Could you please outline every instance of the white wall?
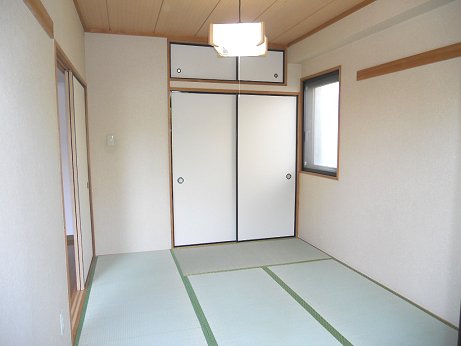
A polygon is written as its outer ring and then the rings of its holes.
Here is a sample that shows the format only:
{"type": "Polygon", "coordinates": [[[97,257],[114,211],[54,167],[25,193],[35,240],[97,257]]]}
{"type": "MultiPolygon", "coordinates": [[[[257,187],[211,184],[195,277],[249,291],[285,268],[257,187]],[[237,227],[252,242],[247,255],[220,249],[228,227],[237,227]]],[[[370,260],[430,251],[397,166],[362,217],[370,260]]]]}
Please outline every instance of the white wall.
{"type": "Polygon", "coordinates": [[[161,38],[98,34],[85,34],[89,116],[90,152],[96,249],[97,255],[106,254],[168,249],[171,245],[169,182],[167,68],[167,40],[161,38]],[[115,135],[117,144],[112,147],[106,146],[106,137],[109,133],[115,135]]]}
{"type": "MultiPolygon", "coordinates": [[[[348,43],[347,26],[341,23],[328,29],[330,38],[343,37],[347,42],[331,42],[332,51],[317,45],[321,32],[301,42],[290,51],[292,59],[309,54],[309,58],[303,62],[303,75],[307,76],[338,65],[342,65],[341,107],[340,172],[338,181],[302,174],[300,181],[299,233],[300,237],[454,324],[458,325],[461,290],[461,182],[461,58],[454,59],[358,82],[355,75],[358,70],[403,57],[461,41],[461,0],[451,2],[437,1],[438,6],[427,6],[425,11],[415,11],[417,15],[381,30],[369,30],[365,27],[357,40],[348,43]]],[[[354,22],[364,22],[374,14],[387,12],[384,7],[392,7],[397,17],[399,5],[402,12],[409,2],[389,0],[374,3],[354,14],[354,22]]],[[[437,2],[420,0],[420,4],[437,2]]]]}
{"type": "Polygon", "coordinates": [[[54,25],[54,37],[72,63],[81,75],[85,78],[85,63],[84,40],[84,31],[74,4],[74,0],[42,0],[43,4],[52,18],[54,25]]]}
{"type": "Polygon", "coordinates": [[[62,208],[55,70],[54,45],[23,1],[0,1],[0,148],[0,298],[0,345],[70,345],[70,334],[63,212],[62,208]],[[64,336],[60,334],[60,312],[64,319],[64,336]]]}

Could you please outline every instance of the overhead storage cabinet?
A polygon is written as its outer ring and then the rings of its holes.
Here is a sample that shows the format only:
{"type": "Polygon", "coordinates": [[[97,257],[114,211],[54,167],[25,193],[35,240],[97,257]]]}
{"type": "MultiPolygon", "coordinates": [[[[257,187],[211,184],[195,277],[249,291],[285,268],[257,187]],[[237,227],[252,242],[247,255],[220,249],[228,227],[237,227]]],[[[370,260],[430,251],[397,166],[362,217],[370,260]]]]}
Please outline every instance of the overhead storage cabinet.
{"type": "Polygon", "coordinates": [[[284,84],[285,80],[285,52],[281,50],[269,50],[265,56],[255,57],[221,57],[212,46],[175,43],[170,43],[170,77],[176,79],[185,79],[227,81],[239,81],[254,83],[277,83],[284,84]]]}

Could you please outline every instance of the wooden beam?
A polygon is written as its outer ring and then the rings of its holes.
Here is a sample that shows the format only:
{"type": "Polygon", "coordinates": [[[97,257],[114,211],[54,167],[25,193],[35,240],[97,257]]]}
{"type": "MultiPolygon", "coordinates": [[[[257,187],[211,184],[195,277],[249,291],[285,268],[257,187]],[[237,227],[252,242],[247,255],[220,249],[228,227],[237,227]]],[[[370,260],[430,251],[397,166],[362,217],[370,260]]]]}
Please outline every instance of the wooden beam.
{"type": "Polygon", "coordinates": [[[322,24],[311,30],[305,34],[290,42],[289,42],[287,46],[289,47],[318,32],[333,24],[347,16],[374,2],[375,0],[364,0],[351,8],[341,13],[335,17],[322,24]]]}
{"type": "Polygon", "coordinates": [[[424,65],[442,61],[458,57],[461,57],[461,42],[455,44],[428,51],[389,62],[357,71],[357,81],[363,80],[375,77],[400,71],[424,65]]]}
{"type": "Polygon", "coordinates": [[[273,91],[249,90],[227,89],[202,88],[176,87],[170,86],[170,91],[193,92],[209,93],[232,94],[244,94],[267,95],[271,95],[294,96],[301,96],[300,92],[291,92],[277,91],[273,91]]]}
{"type": "Polygon", "coordinates": [[[46,9],[40,0],[24,0],[24,2],[28,7],[39,23],[51,39],[55,38],[54,37],[54,24],[51,18],[46,9]]]}

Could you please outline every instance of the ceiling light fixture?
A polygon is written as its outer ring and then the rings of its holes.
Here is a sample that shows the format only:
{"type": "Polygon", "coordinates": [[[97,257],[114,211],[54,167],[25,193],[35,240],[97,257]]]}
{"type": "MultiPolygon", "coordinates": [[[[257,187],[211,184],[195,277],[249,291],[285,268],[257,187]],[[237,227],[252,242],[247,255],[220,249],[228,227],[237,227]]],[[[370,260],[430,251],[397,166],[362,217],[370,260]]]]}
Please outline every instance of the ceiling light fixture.
{"type": "Polygon", "coordinates": [[[241,23],[241,0],[239,0],[239,8],[238,13],[239,19],[239,23],[223,24],[210,24],[209,35],[209,44],[215,48],[219,55],[227,57],[242,56],[260,56],[266,54],[267,50],[267,39],[264,32],[264,22],[254,23],[241,23]]]}

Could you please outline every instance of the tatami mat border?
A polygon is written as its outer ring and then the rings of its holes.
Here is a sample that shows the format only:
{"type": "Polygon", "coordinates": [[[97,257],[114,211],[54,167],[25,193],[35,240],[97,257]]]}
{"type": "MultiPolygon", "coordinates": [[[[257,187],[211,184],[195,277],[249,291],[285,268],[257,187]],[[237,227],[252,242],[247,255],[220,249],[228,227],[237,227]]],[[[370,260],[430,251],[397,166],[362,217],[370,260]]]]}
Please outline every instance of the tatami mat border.
{"type": "Polygon", "coordinates": [[[268,264],[256,266],[246,267],[242,267],[238,268],[228,269],[212,271],[198,273],[194,273],[185,275],[186,277],[199,275],[203,275],[217,273],[227,272],[231,272],[243,270],[256,269],[267,267],[271,267],[288,265],[304,263],[321,261],[328,260],[333,260],[331,259],[333,258],[329,257],[327,258],[315,259],[291,262],[274,264],[268,264]]]}
{"type": "Polygon", "coordinates": [[[349,341],[337,330],[327,321],[311,306],[304,300],[295,292],[279,277],[267,267],[262,267],[262,269],[288,293],[295,301],[299,304],[323,327],[334,337],[343,345],[352,346],[353,344],[349,341]]]}
{"type": "Polygon", "coordinates": [[[175,255],[173,250],[169,250],[172,256],[182,280],[185,287],[188,295],[193,307],[202,329],[202,331],[209,346],[210,345],[218,345],[201,306],[189,280],[183,273],[178,261],[175,255]]]}

